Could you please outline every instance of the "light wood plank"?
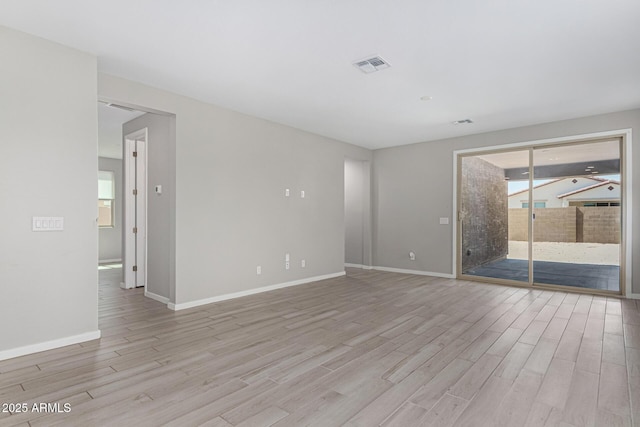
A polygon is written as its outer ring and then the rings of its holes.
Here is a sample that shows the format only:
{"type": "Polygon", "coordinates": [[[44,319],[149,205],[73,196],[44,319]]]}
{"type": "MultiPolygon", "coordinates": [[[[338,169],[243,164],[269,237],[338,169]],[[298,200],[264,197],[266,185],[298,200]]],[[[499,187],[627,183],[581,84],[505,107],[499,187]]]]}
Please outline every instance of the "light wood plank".
{"type": "Polygon", "coordinates": [[[60,414],[26,413],[0,415],[0,424],[42,426],[129,425],[143,426],[200,424],[209,426],[286,425],[379,425],[480,426],[501,425],[556,426],[585,425],[628,426],[640,420],[640,306],[634,301],[394,273],[349,269],[347,276],[174,312],[157,302],[144,297],[141,289],[123,291],[116,280],[99,285],[101,339],[0,362],[0,398],[26,402],[72,402],[72,412],[60,414]]]}
{"type": "Polygon", "coordinates": [[[573,372],[572,380],[567,401],[564,408],[562,420],[572,425],[581,426],[595,426],[598,397],[598,391],[599,375],[591,372],[580,370],[576,368],[573,372]]]}

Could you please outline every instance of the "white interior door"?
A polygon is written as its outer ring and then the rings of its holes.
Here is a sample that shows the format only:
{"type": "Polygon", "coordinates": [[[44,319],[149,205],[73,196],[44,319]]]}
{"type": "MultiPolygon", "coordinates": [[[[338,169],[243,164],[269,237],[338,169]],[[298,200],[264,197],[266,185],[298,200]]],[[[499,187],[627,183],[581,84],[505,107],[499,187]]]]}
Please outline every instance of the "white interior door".
{"type": "Polygon", "coordinates": [[[145,128],[125,136],[125,177],[124,252],[125,288],[146,287],[146,271],[147,233],[146,229],[147,213],[147,128],[145,128]]]}

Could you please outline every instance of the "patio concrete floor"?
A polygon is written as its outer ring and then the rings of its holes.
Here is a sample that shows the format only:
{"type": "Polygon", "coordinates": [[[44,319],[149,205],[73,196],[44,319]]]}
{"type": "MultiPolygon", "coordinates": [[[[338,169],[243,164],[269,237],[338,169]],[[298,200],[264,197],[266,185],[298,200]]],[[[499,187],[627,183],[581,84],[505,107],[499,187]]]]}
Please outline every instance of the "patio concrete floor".
{"type": "MultiPolygon", "coordinates": [[[[620,273],[618,265],[609,265],[583,264],[563,262],[534,261],[534,282],[538,283],[578,287],[614,291],[619,291],[619,281],[620,273]]],[[[483,277],[507,279],[528,282],[528,261],[519,259],[502,259],[468,270],[466,274],[483,277]]]]}

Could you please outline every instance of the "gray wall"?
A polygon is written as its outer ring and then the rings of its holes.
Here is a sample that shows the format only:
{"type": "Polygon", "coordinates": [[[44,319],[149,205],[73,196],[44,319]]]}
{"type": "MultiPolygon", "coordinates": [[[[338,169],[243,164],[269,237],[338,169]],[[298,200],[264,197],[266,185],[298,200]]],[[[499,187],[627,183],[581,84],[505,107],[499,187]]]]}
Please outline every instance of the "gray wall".
{"type": "Polygon", "coordinates": [[[0,49],[2,53],[0,111],[0,195],[3,207],[0,211],[0,321],[0,354],[26,346],[97,332],[97,169],[96,59],[90,55],[29,35],[0,27],[0,49]],[[32,216],[64,216],[64,232],[32,232],[32,216]]]}
{"type": "Polygon", "coordinates": [[[175,224],[175,294],[169,298],[177,304],[344,271],[344,161],[346,157],[358,160],[371,160],[371,151],[288,127],[238,113],[112,76],[100,74],[98,84],[100,96],[111,101],[176,114],[175,181],[175,224]],[[285,253],[291,253],[291,270],[285,270],[285,253]],[[285,188],[290,188],[291,198],[284,197],[285,188]],[[257,265],[262,266],[262,275],[255,274],[257,265]],[[306,259],[307,266],[303,269],[299,262],[306,259]],[[300,198],[300,190],[306,191],[306,198],[300,198]]]}
{"type": "Polygon", "coordinates": [[[358,265],[371,266],[371,215],[370,182],[370,162],[345,159],[345,180],[345,263],[358,265]]]}
{"type": "MultiPolygon", "coordinates": [[[[640,132],[640,109],[622,112],[543,124],[488,133],[378,150],[374,151],[373,185],[374,203],[374,265],[403,268],[447,274],[452,274],[452,228],[456,223],[452,220],[448,226],[439,225],[437,217],[446,216],[454,220],[453,203],[453,150],[476,148],[612,130],[632,128],[635,138],[640,132]],[[416,250],[418,260],[412,265],[404,254],[412,248],[416,250]]],[[[640,197],[634,197],[633,202],[633,266],[640,265],[640,197]]],[[[636,193],[640,185],[640,154],[636,141],[633,153],[633,187],[636,193]]],[[[636,268],[633,291],[640,294],[640,273],[636,268]]]]}
{"type": "Polygon", "coordinates": [[[147,291],[167,298],[171,298],[171,289],[175,287],[175,257],[173,251],[175,245],[171,226],[175,211],[175,184],[175,149],[174,118],[166,115],[147,113],[123,125],[123,135],[127,135],[144,128],[148,128],[147,158],[147,178],[148,182],[147,197],[147,291]],[[154,190],[156,185],[162,185],[162,194],[156,194],[154,190]]]}
{"type": "Polygon", "coordinates": [[[114,219],[114,227],[110,228],[99,228],[98,240],[99,244],[99,262],[122,259],[122,216],[123,200],[122,196],[123,192],[122,169],[122,160],[100,157],[98,159],[98,166],[99,170],[114,172],[115,186],[115,195],[114,208],[115,212],[114,219]]]}
{"type": "Polygon", "coordinates": [[[506,258],[508,251],[508,211],[507,184],[503,169],[486,161],[474,156],[462,157],[461,164],[461,197],[462,243],[462,271],[465,272],[473,268],[495,260],[506,258]]]}

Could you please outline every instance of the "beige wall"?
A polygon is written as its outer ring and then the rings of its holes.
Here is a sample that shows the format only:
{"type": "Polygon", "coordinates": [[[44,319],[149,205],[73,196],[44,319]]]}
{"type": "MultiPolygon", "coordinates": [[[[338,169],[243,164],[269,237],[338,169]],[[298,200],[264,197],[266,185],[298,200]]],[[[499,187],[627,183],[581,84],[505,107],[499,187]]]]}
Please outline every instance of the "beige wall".
{"type": "MultiPolygon", "coordinates": [[[[147,113],[124,124],[122,132],[124,136],[147,127],[148,131],[147,156],[147,260],[147,286],[146,291],[171,300],[172,291],[175,287],[175,233],[172,227],[175,209],[175,118],[172,116],[147,113]],[[162,194],[155,194],[155,185],[162,185],[162,194]]],[[[122,250],[124,260],[126,248],[124,244],[122,250]]]]}
{"type": "Polygon", "coordinates": [[[69,343],[85,340],[98,335],[97,310],[97,176],[98,166],[97,141],[96,59],[92,56],[33,36],[0,27],[0,49],[2,53],[0,111],[0,195],[3,207],[0,211],[0,286],[2,293],[0,300],[0,359],[69,343]],[[32,216],[64,216],[64,231],[48,232],[32,232],[32,216]]]}
{"type": "MultiPolygon", "coordinates": [[[[395,268],[402,268],[442,274],[454,274],[452,229],[455,225],[453,206],[453,159],[455,150],[469,149],[607,131],[631,128],[635,137],[640,133],[640,109],[622,112],[555,122],[449,139],[378,150],[374,151],[373,181],[374,207],[374,265],[395,268]],[[418,258],[413,264],[403,255],[409,250],[415,250],[418,258]],[[444,226],[439,224],[438,217],[450,217],[450,225],[444,226]]],[[[634,197],[632,206],[634,227],[632,240],[633,254],[632,267],[640,264],[640,197],[634,197]]],[[[632,180],[634,190],[640,188],[640,167],[634,166],[632,180]]],[[[634,277],[633,292],[640,293],[640,271],[634,277]]],[[[640,148],[633,150],[633,165],[640,165],[640,148]]]]}
{"type": "Polygon", "coordinates": [[[98,96],[117,102],[176,114],[176,160],[174,218],[175,254],[175,303],[183,304],[227,294],[344,271],[344,158],[369,161],[372,151],[231,111],[181,96],[108,75],[99,74],[98,96]],[[284,270],[285,253],[291,253],[291,270],[284,270]],[[256,275],[256,265],[262,265],[262,275],[256,275]],[[291,197],[284,198],[285,188],[290,188],[291,197]],[[306,191],[306,198],[300,198],[300,190],[306,191]],[[306,269],[301,267],[301,259],[306,259],[306,269]]]}

